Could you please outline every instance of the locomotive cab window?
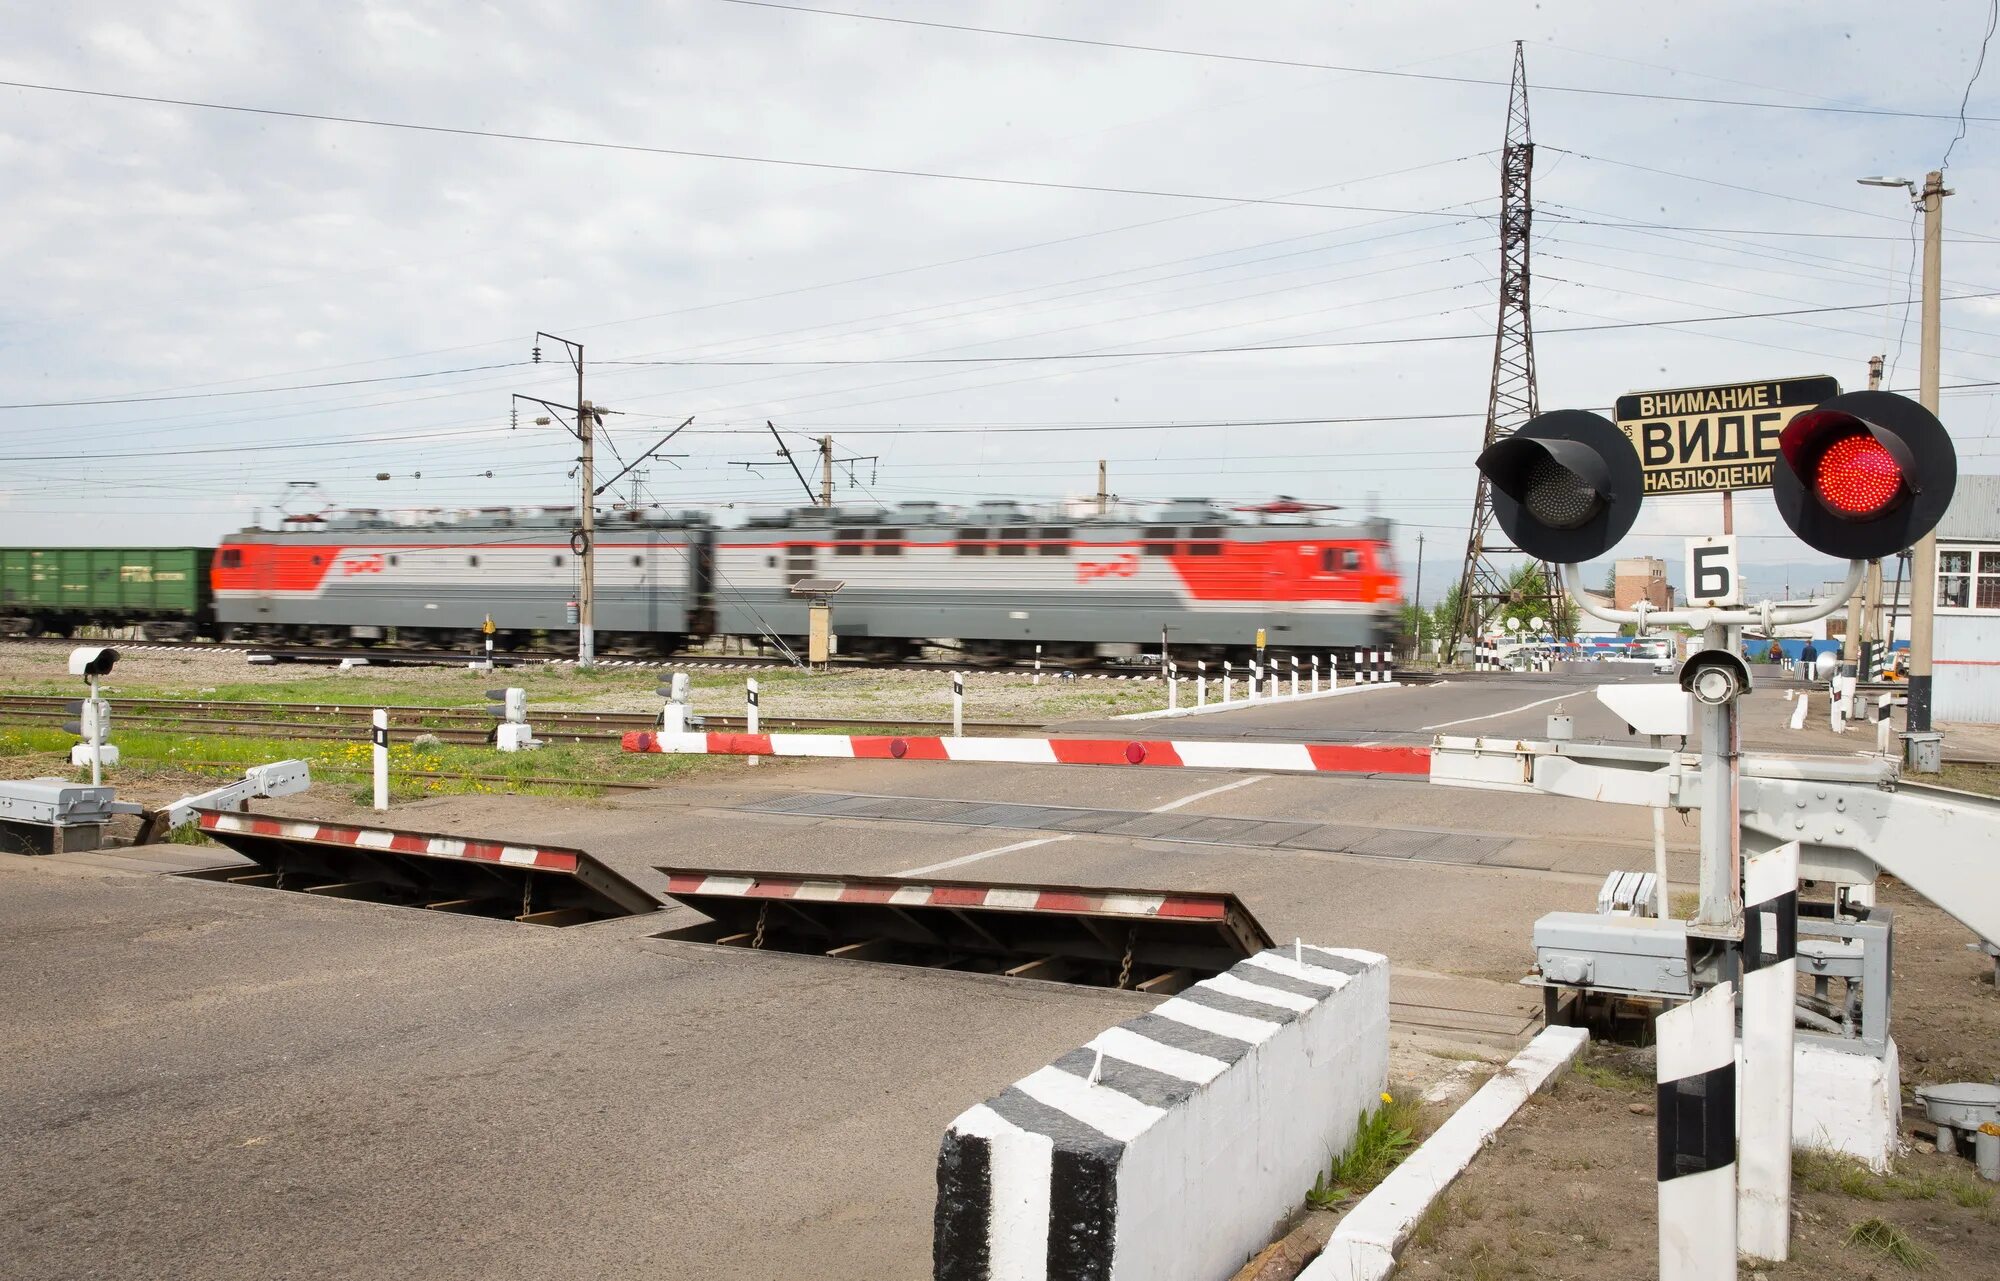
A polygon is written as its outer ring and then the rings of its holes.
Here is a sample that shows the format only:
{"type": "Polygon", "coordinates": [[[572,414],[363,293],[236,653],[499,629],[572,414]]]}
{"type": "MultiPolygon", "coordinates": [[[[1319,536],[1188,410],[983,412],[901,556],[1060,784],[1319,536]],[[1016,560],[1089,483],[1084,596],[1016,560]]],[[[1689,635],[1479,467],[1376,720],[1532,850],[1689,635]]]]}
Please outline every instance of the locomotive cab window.
{"type": "Polygon", "coordinates": [[[1189,530],[1190,541],[1187,548],[1187,554],[1197,556],[1220,556],[1223,550],[1221,541],[1223,530],[1219,527],[1196,527],[1189,530]]]}
{"type": "Polygon", "coordinates": [[[987,532],[983,529],[960,529],[957,535],[956,554],[962,556],[984,556],[986,549],[984,542],[987,532]]]}
{"type": "Polygon", "coordinates": [[[1322,572],[1350,572],[1360,569],[1360,557],[1358,551],[1352,548],[1328,548],[1322,554],[1322,572]]]}
{"type": "Polygon", "coordinates": [[[240,549],[234,548],[229,548],[221,551],[219,559],[223,568],[240,568],[242,564],[242,553],[240,549]]]}
{"type": "Polygon", "coordinates": [[[1003,528],[999,532],[1000,544],[997,549],[997,554],[1005,556],[1024,556],[1028,551],[1026,540],[1029,532],[1024,528],[1003,528]]]}

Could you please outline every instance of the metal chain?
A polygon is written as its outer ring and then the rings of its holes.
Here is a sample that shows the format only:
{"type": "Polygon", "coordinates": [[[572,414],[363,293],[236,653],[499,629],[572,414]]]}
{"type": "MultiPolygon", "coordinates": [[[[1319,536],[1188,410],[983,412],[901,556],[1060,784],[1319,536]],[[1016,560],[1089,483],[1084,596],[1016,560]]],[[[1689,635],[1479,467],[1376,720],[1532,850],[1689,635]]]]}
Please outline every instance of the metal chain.
{"type": "Polygon", "coordinates": [[[1134,948],[1136,943],[1137,926],[1133,925],[1130,929],[1118,977],[1117,988],[1123,990],[1129,987],[1134,948]]]}
{"type": "Polygon", "coordinates": [[[769,905],[768,901],[761,904],[755,925],[750,946],[754,949],[762,949],[769,905]]]}

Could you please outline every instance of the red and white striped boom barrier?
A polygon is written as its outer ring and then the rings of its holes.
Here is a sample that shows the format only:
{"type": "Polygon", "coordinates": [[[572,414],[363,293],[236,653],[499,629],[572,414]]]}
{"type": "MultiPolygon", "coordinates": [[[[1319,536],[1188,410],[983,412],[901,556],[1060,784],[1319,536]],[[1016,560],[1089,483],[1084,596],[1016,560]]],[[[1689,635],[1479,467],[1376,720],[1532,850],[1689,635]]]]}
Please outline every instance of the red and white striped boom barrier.
{"type": "Polygon", "coordinates": [[[799,734],[686,733],[633,732],[622,738],[626,752],[1041,764],[1122,765],[1427,776],[1431,751],[1424,747],[1221,741],[912,736],[906,737],[799,734]]]}

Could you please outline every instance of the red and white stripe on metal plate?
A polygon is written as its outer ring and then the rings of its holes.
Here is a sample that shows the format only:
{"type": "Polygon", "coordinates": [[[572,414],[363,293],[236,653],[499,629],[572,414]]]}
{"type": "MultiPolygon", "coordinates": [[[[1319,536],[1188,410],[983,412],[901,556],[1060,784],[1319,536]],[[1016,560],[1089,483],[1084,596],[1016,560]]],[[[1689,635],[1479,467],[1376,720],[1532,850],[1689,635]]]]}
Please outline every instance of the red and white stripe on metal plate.
{"type": "Polygon", "coordinates": [[[990,762],[1032,764],[1072,764],[1245,769],[1282,771],[1428,775],[1430,749],[1421,747],[1189,740],[1057,739],[919,736],[903,737],[787,734],[694,733],[679,735],[635,731],[622,738],[626,752],[990,762]]]}
{"type": "Polygon", "coordinates": [[[928,884],[886,881],[734,874],[668,872],[669,895],[727,896],[760,899],[876,904],[905,907],[983,908],[994,910],[1061,912],[1112,916],[1204,920],[1226,920],[1228,901],[1220,896],[1041,888],[1022,886],[928,884]]]}
{"type": "Polygon", "coordinates": [[[396,853],[494,863],[554,872],[575,873],[579,861],[576,852],[474,841],[417,833],[268,818],[203,810],[197,817],[202,830],[220,833],[239,833],[321,844],[338,845],[396,853]]]}

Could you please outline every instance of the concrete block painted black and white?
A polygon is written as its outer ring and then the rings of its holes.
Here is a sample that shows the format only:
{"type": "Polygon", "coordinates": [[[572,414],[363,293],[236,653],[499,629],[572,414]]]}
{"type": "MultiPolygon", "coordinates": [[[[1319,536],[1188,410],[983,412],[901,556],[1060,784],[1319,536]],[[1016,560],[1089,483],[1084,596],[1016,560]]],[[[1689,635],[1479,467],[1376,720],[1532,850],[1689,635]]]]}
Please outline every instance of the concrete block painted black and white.
{"type": "Polygon", "coordinates": [[[940,1147],[934,1246],[935,1281],[1222,1281],[1267,1242],[1378,1099],[1387,1079],[1389,964],[1377,953],[1295,945],[1263,952],[1117,1026],[956,1118],[940,1147]]]}

